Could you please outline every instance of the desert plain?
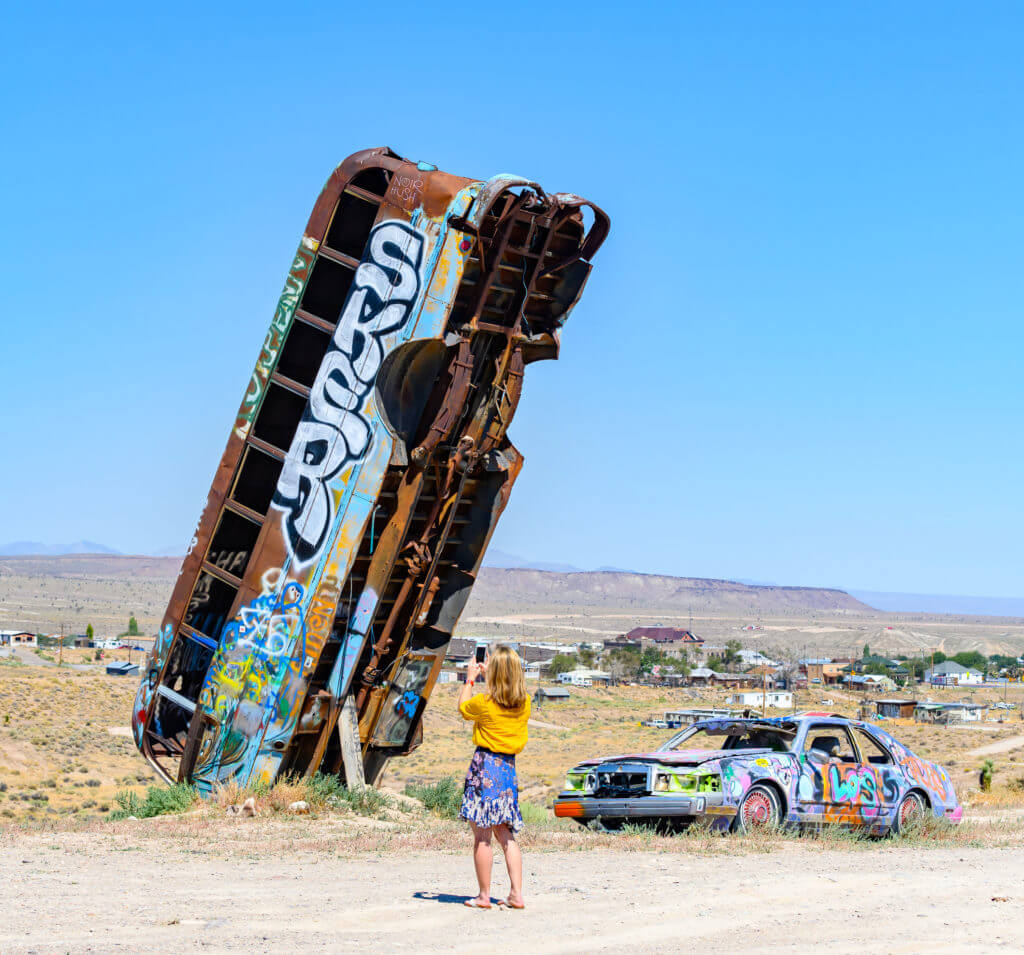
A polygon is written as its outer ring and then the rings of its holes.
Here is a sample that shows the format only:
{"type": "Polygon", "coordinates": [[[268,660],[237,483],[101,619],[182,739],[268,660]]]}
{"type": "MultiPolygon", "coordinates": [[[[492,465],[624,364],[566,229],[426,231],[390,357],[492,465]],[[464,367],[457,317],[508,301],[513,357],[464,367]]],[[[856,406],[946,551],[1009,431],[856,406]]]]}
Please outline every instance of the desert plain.
{"type": "MultiPolygon", "coordinates": [[[[141,797],[158,782],[136,751],[128,730],[135,680],[106,675],[103,664],[126,653],[65,649],[60,667],[54,649],[23,649],[0,657],[0,865],[12,899],[0,937],[2,952],[184,950],[275,951],[312,947],[335,952],[358,945],[380,951],[445,951],[484,930],[537,951],[662,951],[685,943],[720,950],[803,951],[827,936],[834,951],[899,951],[1020,950],[1024,943],[1024,851],[1024,686],[917,689],[933,699],[1016,703],[1000,719],[957,728],[888,720],[885,727],[918,753],[949,768],[966,809],[964,825],[894,841],[772,834],[755,837],[592,832],[552,817],[549,806],[567,768],[582,757],[652,749],[670,734],[640,722],[669,708],[724,704],[725,691],[626,685],[572,689],[569,701],[537,706],[519,768],[522,801],[530,807],[525,836],[529,908],[523,913],[467,911],[459,902],[471,893],[472,878],[464,829],[406,793],[462,774],[472,749],[469,730],[455,711],[456,686],[438,685],[427,710],[422,747],[391,762],[382,781],[383,802],[366,811],[325,803],[300,816],[286,810],[289,793],[255,793],[256,816],[225,816],[248,793],[232,792],[169,817],[114,819],[129,792],[141,797]],[[984,758],[995,763],[993,790],[980,792],[977,772],[984,758]]],[[[461,634],[570,643],[604,638],[647,623],[689,627],[712,644],[738,638],[744,647],[783,657],[856,652],[867,642],[875,652],[926,654],[934,649],[1018,653],[1024,648],[1024,620],[878,613],[840,592],[795,588],[747,588],[727,582],[487,570],[462,620],[461,634]]],[[[171,558],[0,559],[0,628],[67,629],[114,636],[134,612],[144,634],[155,630],[178,568],[171,558]]],[[[860,695],[830,687],[798,692],[794,707],[856,714],[860,695]]],[[[496,863],[495,895],[505,887],[496,863]]]]}

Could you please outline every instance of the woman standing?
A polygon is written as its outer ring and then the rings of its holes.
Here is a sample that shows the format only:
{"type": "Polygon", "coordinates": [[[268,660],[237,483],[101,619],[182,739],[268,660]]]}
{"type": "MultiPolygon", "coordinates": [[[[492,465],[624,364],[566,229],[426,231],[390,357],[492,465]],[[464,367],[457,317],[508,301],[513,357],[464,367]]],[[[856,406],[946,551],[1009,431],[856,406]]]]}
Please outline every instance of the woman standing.
{"type": "Polygon", "coordinates": [[[493,856],[491,842],[493,834],[503,849],[511,885],[510,895],[501,904],[516,909],[524,908],[522,889],[522,856],[514,835],[524,826],[519,806],[515,757],[526,745],[530,702],[519,657],[509,646],[498,645],[485,663],[469,662],[466,683],[459,696],[459,711],[463,718],[474,723],[473,738],[477,748],[466,777],[460,817],[470,822],[474,837],[473,857],[479,888],[478,896],[465,902],[470,907],[491,908],[490,887],[493,856]],[[486,676],[486,692],[474,694],[474,682],[481,672],[486,676]]]}

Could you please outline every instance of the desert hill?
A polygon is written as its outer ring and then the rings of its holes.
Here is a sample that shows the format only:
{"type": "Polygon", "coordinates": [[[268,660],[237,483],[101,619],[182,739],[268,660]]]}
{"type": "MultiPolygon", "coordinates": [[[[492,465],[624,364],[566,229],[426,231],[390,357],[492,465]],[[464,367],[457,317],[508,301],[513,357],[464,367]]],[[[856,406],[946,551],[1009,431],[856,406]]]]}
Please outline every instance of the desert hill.
{"type": "MultiPolygon", "coordinates": [[[[466,613],[472,615],[492,615],[529,609],[570,614],[589,611],[685,614],[806,616],[817,613],[872,614],[876,611],[841,590],[794,587],[754,586],[730,581],[650,575],[626,572],[559,572],[485,567],[481,571],[466,613]]],[[[0,629],[23,628],[53,632],[63,623],[71,631],[83,630],[91,622],[100,634],[122,632],[129,613],[134,613],[145,631],[155,631],[180,568],[181,558],[95,554],[22,556],[0,557],[0,629]]]]}
{"type": "Polygon", "coordinates": [[[840,590],[816,588],[749,585],[727,580],[687,578],[614,571],[562,573],[527,569],[509,569],[485,567],[481,572],[467,611],[472,614],[484,610],[520,608],[527,606],[571,612],[580,608],[612,610],[640,609],[680,613],[736,615],[832,612],[876,613],[875,609],[840,590]]]}
{"type": "MultiPolygon", "coordinates": [[[[573,641],[616,635],[638,625],[690,625],[712,644],[739,637],[747,647],[784,652],[858,654],[866,641],[874,648],[916,653],[929,646],[945,650],[978,649],[985,653],[1018,652],[1024,647],[1022,620],[925,614],[903,615],[881,613],[842,590],[745,584],[734,581],[652,575],[621,571],[561,572],[529,569],[484,567],[459,625],[459,634],[573,641]],[[761,628],[752,632],[744,628],[755,623],[761,628]]],[[[68,633],[82,633],[91,622],[98,637],[114,636],[125,631],[129,614],[135,614],[144,633],[155,633],[179,571],[181,558],[100,554],[0,556],[0,628],[55,632],[63,625],[68,633]]]]}

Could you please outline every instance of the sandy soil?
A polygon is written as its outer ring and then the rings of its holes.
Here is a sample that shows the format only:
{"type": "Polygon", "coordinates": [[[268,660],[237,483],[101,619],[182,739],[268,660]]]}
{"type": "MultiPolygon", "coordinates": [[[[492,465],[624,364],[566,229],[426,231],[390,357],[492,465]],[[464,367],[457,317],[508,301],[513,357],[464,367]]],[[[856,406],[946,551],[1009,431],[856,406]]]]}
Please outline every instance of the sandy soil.
{"type": "MultiPolygon", "coordinates": [[[[433,952],[480,946],[538,952],[670,951],[763,952],[820,951],[823,942],[830,952],[956,952],[1024,949],[1024,850],[985,848],[920,849],[877,846],[865,851],[810,851],[797,843],[765,854],[703,856],[618,850],[527,853],[527,911],[475,912],[461,906],[473,879],[468,856],[451,852],[399,854],[375,852],[344,858],[326,841],[321,851],[261,849],[257,842],[238,852],[198,849],[187,841],[143,838],[134,844],[92,833],[6,834],[0,840],[0,868],[5,880],[5,917],[0,924],[0,952],[14,953],[167,951],[251,952],[368,950],[433,952]]],[[[494,893],[505,890],[504,877],[495,880],[494,893]]]]}
{"type": "Polygon", "coordinates": [[[1018,735],[1002,740],[971,750],[970,755],[975,757],[995,755],[1013,751],[1024,746],[1024,735],[1018,735]]]}

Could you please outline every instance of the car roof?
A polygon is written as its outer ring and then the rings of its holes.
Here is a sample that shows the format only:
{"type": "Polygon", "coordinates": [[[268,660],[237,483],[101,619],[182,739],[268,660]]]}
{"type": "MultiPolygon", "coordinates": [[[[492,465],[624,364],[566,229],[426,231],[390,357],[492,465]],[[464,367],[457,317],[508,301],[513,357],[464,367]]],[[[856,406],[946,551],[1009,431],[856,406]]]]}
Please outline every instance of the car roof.
{"type": "Polygon", "coordinates": [[[863,721],[849,718],[840,714],[814,711],[808,711],[783,717],[738,716],[732,717],[720,717],[694,722],[691,727],[719,727],[725,724],[735,724],[740,723],[755,724],[769,728],[785,729],[792,732],[794,727],[798,729],[808,723],[861,726],[865,725],[863,721]]]}

